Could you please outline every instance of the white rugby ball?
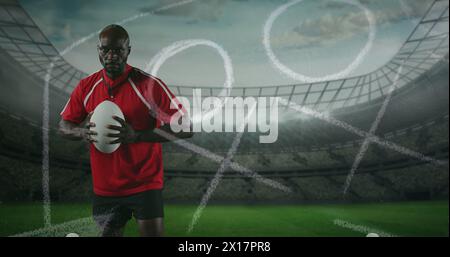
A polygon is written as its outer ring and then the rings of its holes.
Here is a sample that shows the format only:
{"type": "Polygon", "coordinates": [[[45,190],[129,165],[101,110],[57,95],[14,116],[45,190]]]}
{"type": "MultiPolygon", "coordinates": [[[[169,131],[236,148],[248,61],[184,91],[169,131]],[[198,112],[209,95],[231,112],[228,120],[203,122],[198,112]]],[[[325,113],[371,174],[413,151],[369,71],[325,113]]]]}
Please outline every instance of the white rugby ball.
{"type": "Polygon", "coordinates": [[[96,107],[91,117],[90,122],[95,123],[95,127],[90,128],[98,134],[91,137],[96,140],[98,141],[94,143],[95,147],[100,151],[104,153],[111,153],[118,149],[121,143],[112,144],[108,144],[112,141],[116,140],[118,138],[108,137],[107,134],[110,133],[117,133],[119,131],[107,128],[108,125],[113,125],[120,126],[122,125],[111,116],[116,116],[124,119],[124,115],[118,105],[110,101],[105,100],[96,107]]]}

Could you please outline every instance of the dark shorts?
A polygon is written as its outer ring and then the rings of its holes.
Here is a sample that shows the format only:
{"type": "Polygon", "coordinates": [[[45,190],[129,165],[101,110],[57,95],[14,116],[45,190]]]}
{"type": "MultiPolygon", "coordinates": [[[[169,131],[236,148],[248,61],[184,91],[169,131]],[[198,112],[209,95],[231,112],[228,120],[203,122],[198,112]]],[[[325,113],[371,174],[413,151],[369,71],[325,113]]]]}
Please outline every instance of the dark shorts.
{"type": "Polygon", "coordinates": [[[96,223],[102,227],[106,226],[110,227],[119,228],[123,227],[133,216],[137,219],[141,220],[157,218],[164,216],[163,207],[162,190],[150,190],[128,196],[118,197],[109,197],[94,195],[93,200],[93,216],[96,223]]]}

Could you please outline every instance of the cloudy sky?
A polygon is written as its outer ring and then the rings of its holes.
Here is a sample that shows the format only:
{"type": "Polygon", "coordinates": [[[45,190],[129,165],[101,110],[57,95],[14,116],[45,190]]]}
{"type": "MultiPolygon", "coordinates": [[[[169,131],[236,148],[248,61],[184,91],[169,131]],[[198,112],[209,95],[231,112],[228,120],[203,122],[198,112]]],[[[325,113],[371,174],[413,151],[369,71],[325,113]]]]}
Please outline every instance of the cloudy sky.
{"type": "MultiPolygon", "coordinates": [[[[271,65],[262,43],[263,27],[271,12],[290,1],[278,0],[199,0],[156,14],[146,16],[124,24],[131,37],[132,50],[129,60],[130,64],[144,69],[152,57],[165,47],[179,40],[198,39],[210,40],[220,45],[229,55],[232,61],[235,78],[235,86],[252,86],[290,84],[297,82],[281,73],[271,65]]],[[[315,77],[337,72],[345,68],[365,45],[368,38],[368,21],[363,11],[357,7],[341,1],[321,0],[305,0],[288,9],[275,20],[272,30],[271,39],[273,50],[281,62],[296,72],[315,77]]],[[[96,31],[111,23],[115,23],[140,13],[147,12],[181,0],[138,0],[118,1],[96,0],[63,1],[57,0],[19,0],[24,7],[59,51],[63,50],[75,41],[96,31]]],[[[359,0],[363,5],[371,11],[376,19],[376,38],[370,51],[362,63],[351,75],[356,75],[369,72],[386,63],[397,51],[430,4],[429,0],[359,0]]],[[[209,86],[221,86],[225,79],[223,61],[217,51],[205,46],[197,46],[186,50],[170,58],[161,68],[158,74],[167,84],[209,86]]],[[[100,68],[96,51],[97,38],[95,37],[70,51],[65,58],[77,68],[87,73],[92,73],[100,68]]]]}

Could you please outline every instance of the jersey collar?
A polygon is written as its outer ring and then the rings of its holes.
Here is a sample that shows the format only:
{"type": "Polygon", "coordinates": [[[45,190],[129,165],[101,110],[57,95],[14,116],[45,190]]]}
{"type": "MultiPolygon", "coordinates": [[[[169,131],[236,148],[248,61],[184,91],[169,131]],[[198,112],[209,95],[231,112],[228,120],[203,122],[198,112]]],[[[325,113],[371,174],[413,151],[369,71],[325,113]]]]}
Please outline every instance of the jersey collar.
{"type": "Polygon", "coordinates": [[[120,76],[113,80],[107,76],[105,69],[102,70],[103,79],[106,80],[107,84],[108,84],[112,87],[114,87],[121,84],[127,79],[133,67],[127,64],[124,71],[120,76]]]}

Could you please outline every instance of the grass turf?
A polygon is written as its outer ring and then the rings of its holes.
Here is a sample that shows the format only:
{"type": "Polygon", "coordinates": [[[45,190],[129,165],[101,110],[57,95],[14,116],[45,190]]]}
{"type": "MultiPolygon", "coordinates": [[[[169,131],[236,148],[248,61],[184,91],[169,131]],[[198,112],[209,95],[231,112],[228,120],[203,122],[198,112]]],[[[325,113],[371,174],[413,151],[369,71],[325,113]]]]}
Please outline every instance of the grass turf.
{"type": "MultiPolygon", "coordinates": [[[[186,230],[196,208],[196,205],[165,205],[165,218],[166,236],[332,236],[365,236],[365,233],[336,225],[334,221],[338,219],[358,226],[401,236],[448,236],[449,220],[448,201],[422,201],[420,202],[400,202],[392,203],[308,205],[210,205],[206,207],[194,230],[191,234],[187,234],[186,230]]],[[[0,236],[8,236],[38,229],[43,227],[43,209],[41,203],[16,203],[10,204],[2,203],[0,207],[0,236]]],[[[52,207],[52,224],[56,225],[74,220],[91,217],[91,204],[73,203],[53,203],[52,207]]],[[[76,232],[83,236],[96,236],[96,230],[93,221],[82,223],[74,221],[72,225],[59,228],[58,233],[50,234],[44,230],[31,235],[44,236],[49,235],[63,236],[70,232],[76,232]]],[[[126,227],[125,236],[138,236],[137,223],[132,219],[126,227]]]]}

